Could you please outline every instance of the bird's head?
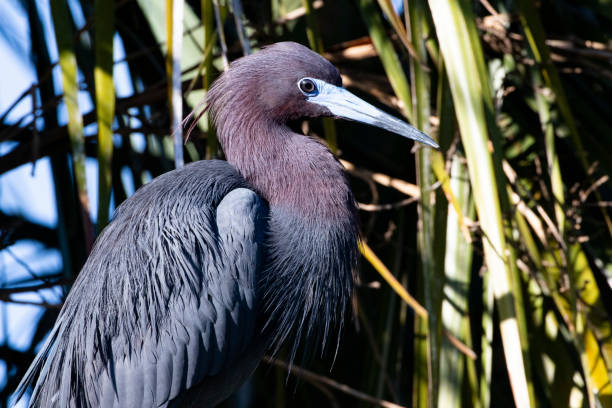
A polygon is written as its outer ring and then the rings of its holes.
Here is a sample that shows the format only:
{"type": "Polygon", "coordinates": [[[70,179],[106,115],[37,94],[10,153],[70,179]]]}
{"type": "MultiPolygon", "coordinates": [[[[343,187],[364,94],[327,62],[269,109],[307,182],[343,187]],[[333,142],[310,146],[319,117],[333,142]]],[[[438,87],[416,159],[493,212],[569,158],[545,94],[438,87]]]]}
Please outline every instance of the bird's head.
{"type": "Polygon", "coordinates": [[[264,47],[261,51],[234,61],[228,70],[211,87],[207,99],[220,134],[239,123],[255,123],[263,121],[282,123],[299,118],[312,117],[332,117],[348,119],[372,125],[437,148],[438,146],[431,138],[408,124],[376,108],[351,93],[342,87],[342,79],[337,69],[320,55],[301,45],[293,42],[283,42],[264,47]]]}

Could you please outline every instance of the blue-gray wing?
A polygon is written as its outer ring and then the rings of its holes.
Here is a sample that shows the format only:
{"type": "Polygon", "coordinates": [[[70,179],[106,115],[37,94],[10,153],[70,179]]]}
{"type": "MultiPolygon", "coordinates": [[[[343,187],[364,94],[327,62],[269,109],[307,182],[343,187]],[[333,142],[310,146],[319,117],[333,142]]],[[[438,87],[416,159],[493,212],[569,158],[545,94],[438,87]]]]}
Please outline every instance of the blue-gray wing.
{"type": "MultiPolygon", "coordinates": [[[[238,361],[248,354],[256,332],[257,301],[256,284],[262,261],[267,207],[254,192],[244,187],[244,181],[227,163],[206,162],[191,166],[191,171],[179,170],[157,179],[138,192],[119,209],[117,217],[104,231],[69,295],[56,325],[18,390],[18,396],[31,384],[34,388],[30,406],[163,407],[180,400],[185,392],[222,374],[225,368],[240,369],[238,361]]],[[[216,401],[219,396],[201,395],[204,400],[216,401]]],[[[205,392],[227,394],[228,390],[213,389],[205,392]]],[[[250,371],[236,378],[244,378],[255,366],[242,368],[250,371]]]]}

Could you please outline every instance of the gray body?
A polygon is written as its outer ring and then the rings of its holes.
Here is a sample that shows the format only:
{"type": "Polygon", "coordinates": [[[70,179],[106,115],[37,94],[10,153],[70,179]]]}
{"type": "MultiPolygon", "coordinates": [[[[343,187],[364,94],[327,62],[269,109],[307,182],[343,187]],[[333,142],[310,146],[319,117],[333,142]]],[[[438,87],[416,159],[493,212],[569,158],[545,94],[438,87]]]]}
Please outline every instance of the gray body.
{"type": "Polygon", "coordinates": [[[203,161],[165,174],[144,187],[118,208],[115,219],[102,233],[70,293],[49,340],[31,368],[33,374],[42,369],[31,401],[37,406],[146,407],[167,406],[173,402],[185,403],[183,392],[206,380],[208,387],[199,393],[199,406],[211,406],[223,399],[254,370],[265,349],[262,339],[256,342],[257,282],[263,260],[263,241],[267,223],[268,206],[249,187],[232,166],[223,161],[203,161]]]}
{"type": "Polygon", "coordinates": [[[212,86],[206,98],[227,160],[199,162],[165,174],[143,187],[117,209],[116,218],[104,229],[66,300],[55,327],[16,391],[17,400],[32,386],[31,407],[121,407],[212,406],[227,397],[251,374],[266,351],[275,352],[283,343],[291,343],[291,361],[302,343],[307,356],[315,349],[323,349],[327,338],[343,328],[344,311],[353,293],[358,234],[356,205],[341,165],[325,145],[288,128],[286,121],[303,117],[338,116],[379,126],[435,147],[436,143],[415,129],[364,102],[341,87],[341,78],[335,67],[314,52],[296,43],[279,43],[236,61],[212,86]]]}

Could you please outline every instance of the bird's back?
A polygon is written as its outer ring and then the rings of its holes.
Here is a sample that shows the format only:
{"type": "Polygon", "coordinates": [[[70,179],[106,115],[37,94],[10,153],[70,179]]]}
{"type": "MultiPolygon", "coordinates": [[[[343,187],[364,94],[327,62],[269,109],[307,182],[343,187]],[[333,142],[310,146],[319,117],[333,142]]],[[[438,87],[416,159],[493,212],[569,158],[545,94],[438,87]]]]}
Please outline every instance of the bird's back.
{"type": "Polygon", "coordinates": [[[232,166],[222,161],[201,161],[162,175],[138,191],[118,208],[115,218],[102,233],[67,298],[54,329],[15,394],[20,397],[30,385],[34,386],[31,406],[68,406],[141,407],[173,405],[186,397],[212,404],[223,398],[254,369],[264,350],[264,345],[254,341],[257,310],[257,274],[261,270],[267,208],[232,166]],[[212,386],[195,387],[204,380],[212,386]]]}

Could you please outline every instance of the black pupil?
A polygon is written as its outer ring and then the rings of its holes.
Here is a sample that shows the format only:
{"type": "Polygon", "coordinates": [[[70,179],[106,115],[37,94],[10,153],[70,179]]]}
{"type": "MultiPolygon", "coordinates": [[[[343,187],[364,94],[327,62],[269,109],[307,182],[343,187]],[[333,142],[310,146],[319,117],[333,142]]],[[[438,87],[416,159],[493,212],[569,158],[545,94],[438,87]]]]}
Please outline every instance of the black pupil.
{"type": "Polygon", "coordinates": [[[301,87],[302,91],[307,92],[305,93],[310,93],[314,91],[315,87],[313,82],[309,80],[303,80],[301,83],[301,87]]]}

